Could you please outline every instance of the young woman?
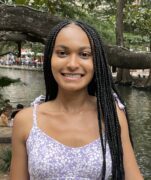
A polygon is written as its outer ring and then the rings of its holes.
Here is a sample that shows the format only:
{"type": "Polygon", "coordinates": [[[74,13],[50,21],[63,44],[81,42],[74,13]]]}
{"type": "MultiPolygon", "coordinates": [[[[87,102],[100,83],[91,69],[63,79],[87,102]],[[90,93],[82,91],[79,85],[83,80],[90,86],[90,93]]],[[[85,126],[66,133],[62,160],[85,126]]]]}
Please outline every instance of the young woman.
{"type": "Polygon", "coordinates": [[[130,140],[128,124],[123,107],[119,100],[115,97],[114,93],[118,94],[113,84],[106,60],[101,40],[97,32],[91,27],[82,22],[76,21],[73,22],[65,20],[57,25],[51,32],[46,45],[44,60],[44,73],[46,88],[46,97],[45,102],[39,105],[35,104],[33,108],[28,108],[21,111],[16,115],[14,122],[12,142],[13,150],[11,168],[11,180],[50,180],[54,179],[61,180],[68,180],[72,179],[77,180],[87,179],[92,180],[102,180],[106,179],[123,180],[141,180],[143,179],[138,168],[130,140]]]}

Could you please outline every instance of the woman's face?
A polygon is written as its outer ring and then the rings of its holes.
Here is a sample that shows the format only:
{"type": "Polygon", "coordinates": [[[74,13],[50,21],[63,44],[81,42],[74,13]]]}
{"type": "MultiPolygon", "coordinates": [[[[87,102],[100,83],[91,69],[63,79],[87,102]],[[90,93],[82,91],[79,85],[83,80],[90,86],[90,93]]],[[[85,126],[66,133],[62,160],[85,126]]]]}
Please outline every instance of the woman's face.
{"type": "Polygon", "coordinates": [[[58,34],[56,38],[55,44],[51,60],[52,73],[58,85],[58,89],[63,89],[69,91],[77,91],[85,89],[86,90],[88,85],[92,79],[94,74],[93,65],[93,60],[90,43],[88,38],[86,34],[79,26],[72,24],[70,24],[62,29],[58,34]]]}

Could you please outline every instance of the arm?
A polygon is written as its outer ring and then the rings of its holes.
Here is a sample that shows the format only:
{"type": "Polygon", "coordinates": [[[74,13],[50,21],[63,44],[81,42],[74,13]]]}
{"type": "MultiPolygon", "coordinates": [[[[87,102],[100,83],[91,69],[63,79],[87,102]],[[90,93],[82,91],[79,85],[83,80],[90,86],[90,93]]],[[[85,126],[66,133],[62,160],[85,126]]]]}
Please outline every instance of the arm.
{"type": "Polygon", "coordinates": [[[27,125],[29,120],[30,119],[24,118],[27,117],[28,112],[26,109],[24,112],[24,110],[20,112],[19,112],[16,116],[14,120],[13,130],[12,137],[12,157],[11,166],[10,179],[13,180],[29,180],[28,169],[27,155],[26,148],[26,142],[27,134],[28,130],[27,130],[29,125],[27,125]]]}
{"type": "Polygon", "coordinates": [[[117,112],[121,128],[121,136],[123,151],[124,171],[125,169],[125,180],[143,180],[143,178],[141,174],[138,166],[136,160],[132,146],[130,141],[128,127],[127,120],[124,111],[119,109],[118,105],[117,107],[117,112]]]}

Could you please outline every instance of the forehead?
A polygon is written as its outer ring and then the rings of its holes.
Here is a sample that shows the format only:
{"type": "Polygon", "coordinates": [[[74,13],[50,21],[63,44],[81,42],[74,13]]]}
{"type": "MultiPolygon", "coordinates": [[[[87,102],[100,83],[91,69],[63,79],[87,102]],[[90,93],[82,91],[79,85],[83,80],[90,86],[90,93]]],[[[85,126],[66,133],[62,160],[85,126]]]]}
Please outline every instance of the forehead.
{"type": "Polygon", "coordinates": [[[79,44],[81,44],[81,46],[90,46],[90,43],[87,35],[82,28],[74,24],[70,24],[61,29],[56,38],[55,46],[57,43],[57,45],[61,43],[72,44],[74,43],[78,45],[79,44]]]}

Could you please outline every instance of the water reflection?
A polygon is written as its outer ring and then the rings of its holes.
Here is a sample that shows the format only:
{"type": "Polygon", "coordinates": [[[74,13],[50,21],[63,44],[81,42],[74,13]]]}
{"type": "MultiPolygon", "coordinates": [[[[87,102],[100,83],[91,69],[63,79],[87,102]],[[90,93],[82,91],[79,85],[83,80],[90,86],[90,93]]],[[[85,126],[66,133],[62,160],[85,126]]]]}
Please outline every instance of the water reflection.
{"type": "MultiPolygon", "coordinates": [[[[129,116],[134,144],[136,146],[134,146],[138,162],[145,177],[145,180],[149,180],[151,177],[151,92],[137,91],[139,90],[123,87],[119,87],[120,92],[124,99],[127,105],[129,116]]],[[[13,84],[8,87],[7,87],[0,89],[0,93],[1,95],[2,93],[5,98],[10,99],[11,104],[15,107],[16,104],[21,103],[25,105],[25,106],[29,106],[33,99],[41,94],[45,94],[44,91],[44,87],[43,74],[42,72],[18,70],[6,69],[0,69],[0,76],[7,76],[13,78],[20,78],[23,83],[19,83],[13,84]]]]}
{"type": "Polygon", "coordinates": [[[23,83],[19,83],[11,84],[10,86],[3,88],[0,89],[0,94],[2,94],[5,99],[10,99],[11,104],[12,104],[15,108],[16,104],[21,103],[25,105],[25,106],[29,106],[33,99],[41,94],[43,94],[45,93],[44,88],[43,74],[42,72],[32,71],[19,70],[7,69],[2,69],[1,67],[0,72],[0,76],[7,76],[11,78],[20,78],[22,82],[23,83]]]}
{"type": "Polygon", "coordinates": [[[127,105],[127,109],[129,114],[130,123],[131,127],[133,140],[134,142],[134,146],[139,165],[140,165],[142,171],[145,176],[145,180],[149,180],[151,177],[151,92],[137,91],[139,90],[123,87],[119,87],[119,90],[121,94],[124,98],[127,105]]]}

